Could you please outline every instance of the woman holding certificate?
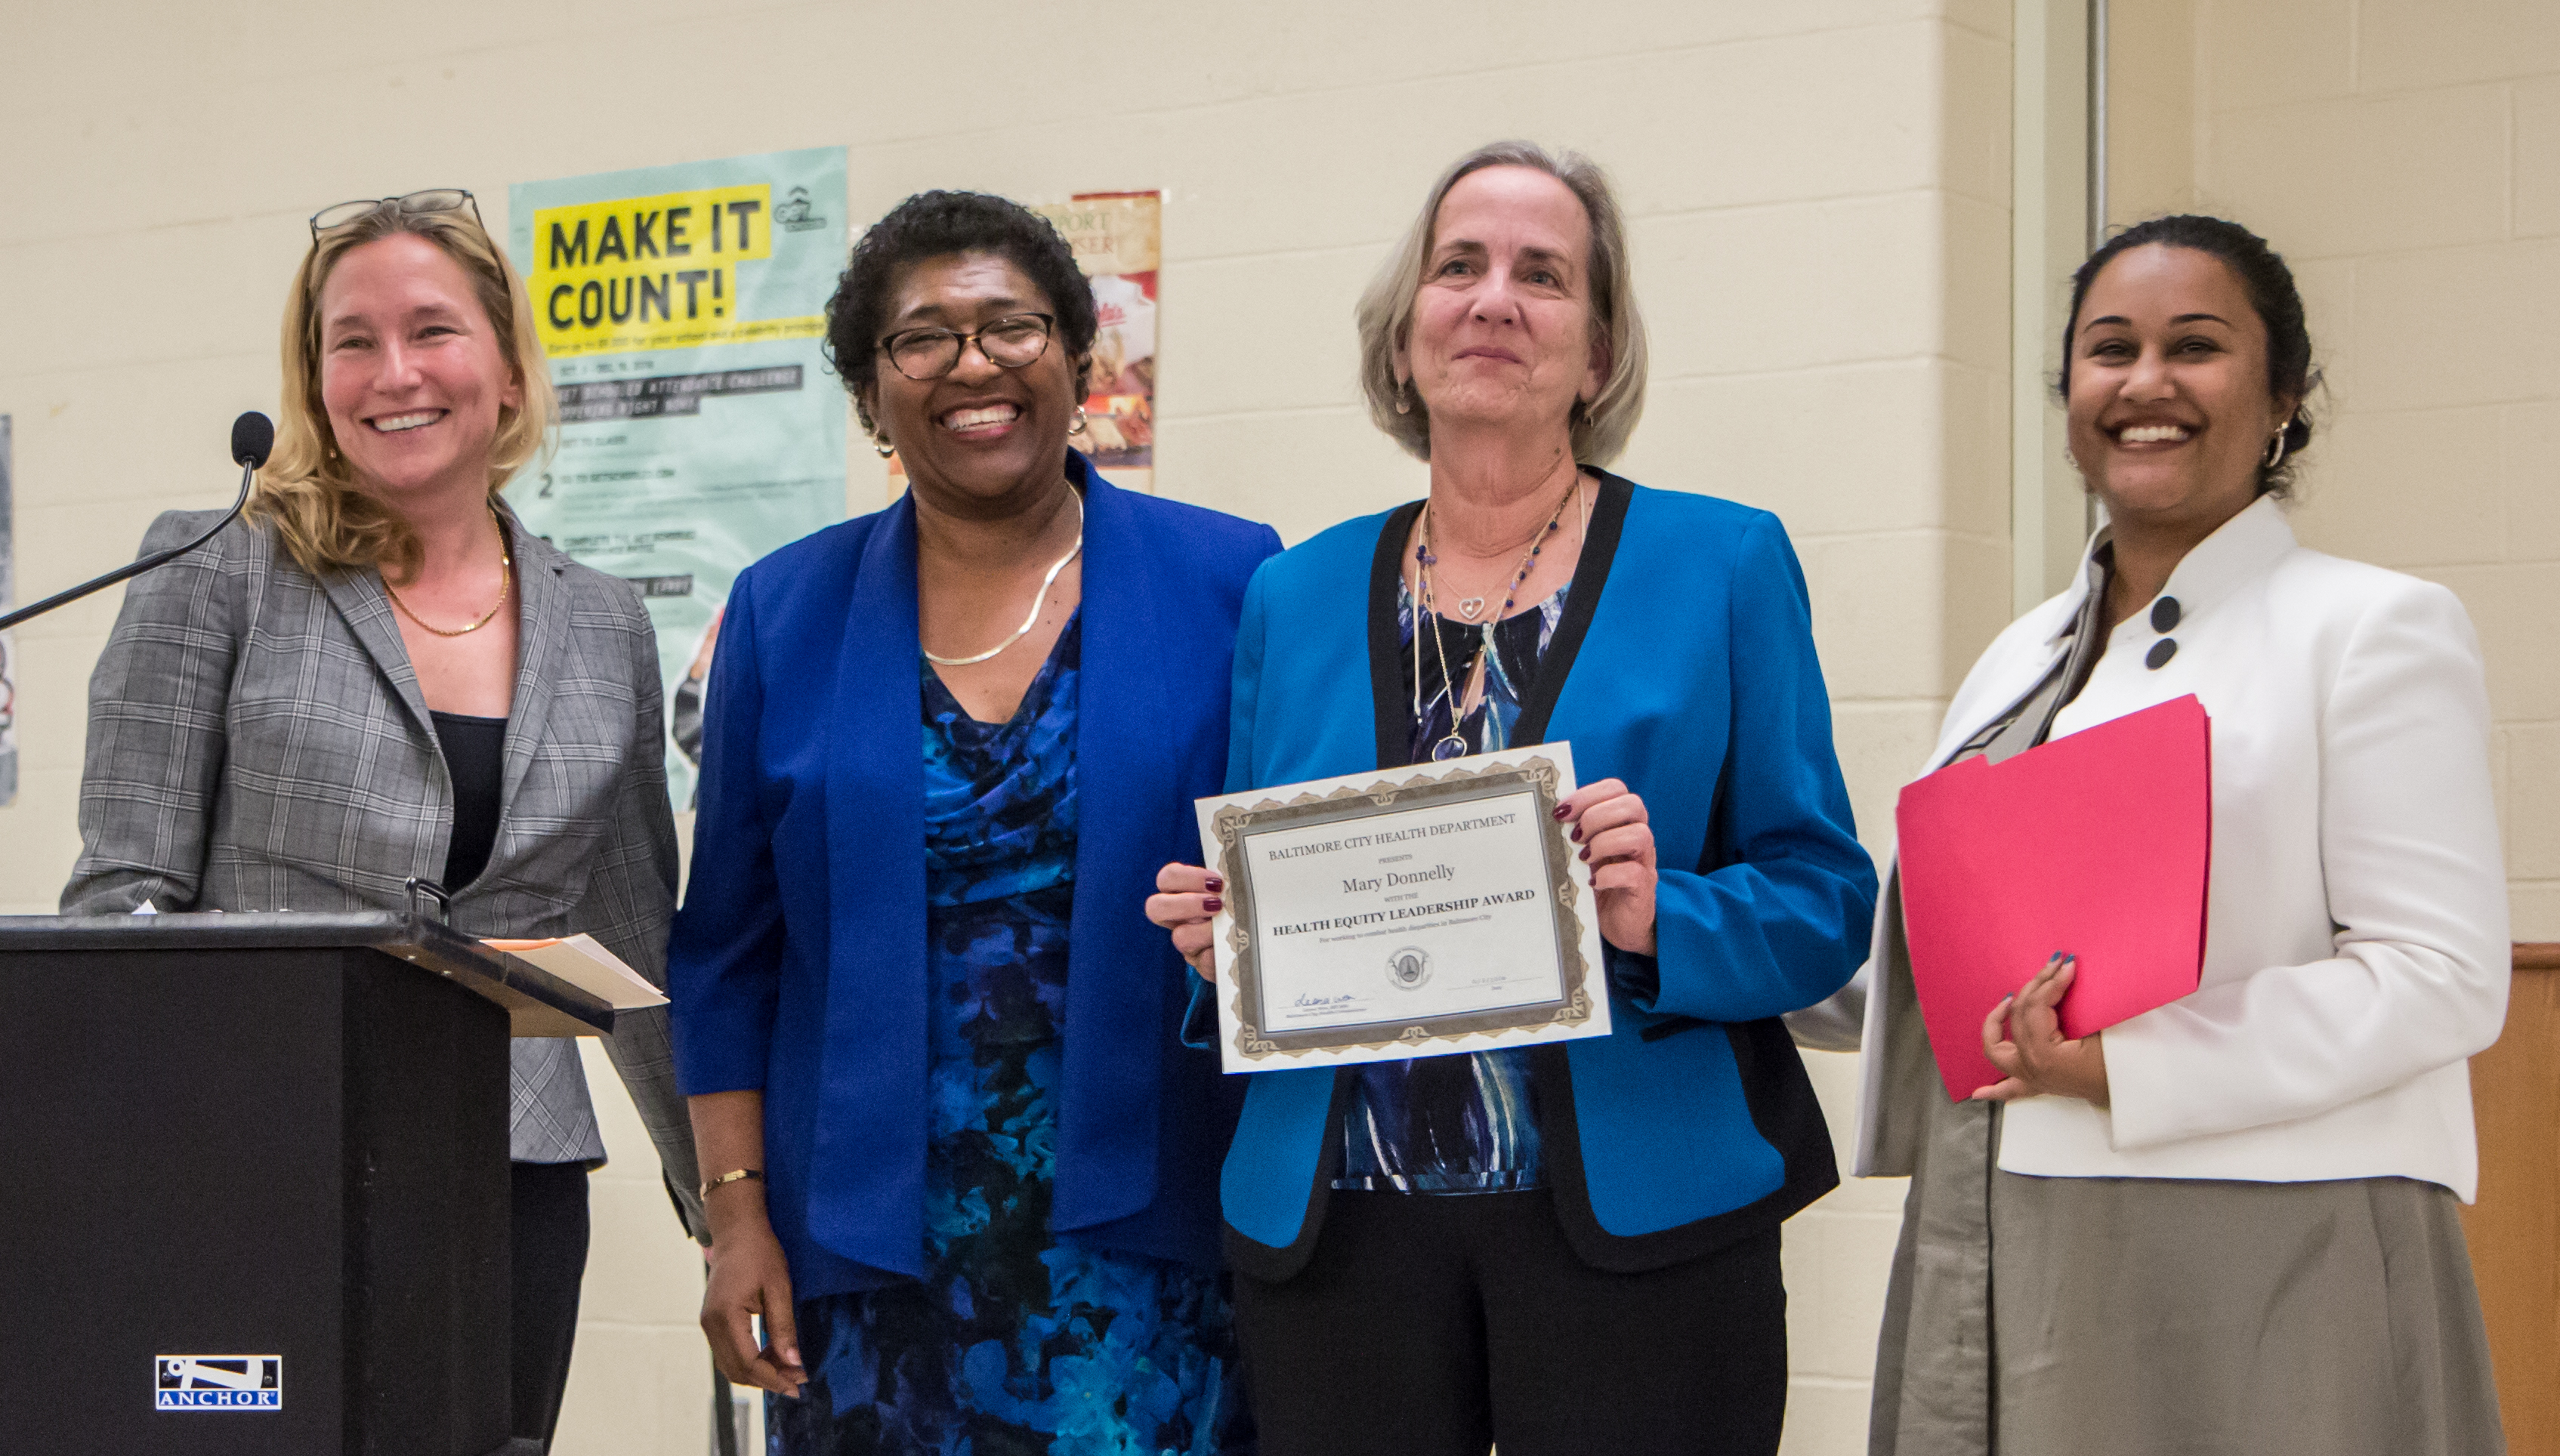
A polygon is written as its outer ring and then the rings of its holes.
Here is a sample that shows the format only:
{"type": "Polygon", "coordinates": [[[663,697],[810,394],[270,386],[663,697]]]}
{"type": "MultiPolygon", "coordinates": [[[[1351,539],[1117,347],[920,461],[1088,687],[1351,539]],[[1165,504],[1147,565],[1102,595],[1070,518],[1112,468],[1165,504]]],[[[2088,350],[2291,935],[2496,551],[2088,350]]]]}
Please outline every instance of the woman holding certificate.
{"type": "MultiPolygon", "coordinates": [[[[1338,527],[1264,565],[1247,596],[1236,649],[1230,792],[1545,742],[1568,743],[1584,785],[1557,808],[1592,870],[1612,1034],[1555,1045],[1255,1072],[1221,1187],[1228,1244],[1263,1449],[1275,1453],[1600,1453],[1775,1451],[1787,1380],[1778,1224],[1837,1183],[1821,1112],[1779,1017],[1830,995],[1854,971],[1873,902],[1873,870],[1851,832],[1800,571],[1774,517],[1704,496],[1649,490],[1606,472],[1641,411],[1647,360],[1619,212],[1602,173],[1586,159],[1510,142],[1475,151],[1445,173],[1360,308],[1363,380],[1376,423],[1431,467],[1428,500],[1338,527]]],[[[1207,975],[1211,920],[1235,889],[1179,863],[1164,870],[1148,912],[1207,975]]],[[[1382,974],[1428,975],[1417,957],[1382,974]]]]}
{"type": "MultiPolygon", "coordinates": [[[[1878,1354],[1870,1449],[1900,1456],[1976,1456],[1996,1450],[2138,1456],[2170,1451],[2489,1454],[2503,1449],[2482,1329],[2457,1209],[2478,1180],[2466,1059],[2498,1036],[2507,983],[2507,905],[2488,760],[2488,712],[2479,648],[2462,606],[2444,586],[2303,550],[2282,509],[2291,465],[2311,436],[2312,348],[2291,272],[2261,239],[2221,219],[2169,216],[2118,234],[2077,271],[2062,379],[2072,456],[2108,515],[2073,588],[2017,620],[1984,655],[1952,703],[1932,764],[2008,754],[2192,694],[2210,716],[2210,853],[2201,989],[2075,1041],[2062,1038],[2055,1011],[2079,971],[2071,958],[2021,966],[1980,1035],[2000,1079],[1951,1101],[1915,997],[1899,875],[1879,918],[1864,1014],[1865,1083],[1856,1172],[1913,1176],[1878,1354]]],[[[2109,969],[2101,946],[2079,946],[2093,978],[2109,969]]]]}
{"type": "Polygon", "coordinates": [[[702,1320],[721,1370],[770,1390],[775,1450],[801,1456],[978,1452],[1229,1451],[1248,1441],[1217,1247],[1213,1162],[1232,1122],[1234,1093],[1178,1038],[1187,978],[1177,957],[1133,910],[1162,858],[1193,841],[1190,800],[1217,789],[1227,734],[1226,671],[1246,579],[1279,545],[1269,528],[1112,488],[1073,448],[1096,309],[1068,246],[1043,219],[998,197],[936,192],[908,198],[864,236],[829,307],[830,351],[880,450],[903,458],[911,488],[890,509],[820,533],[761,561],[734,581],[711,663],[693,879],[670,951],[678,1058],[702,1150],[715,1260],[702,1320]]]}

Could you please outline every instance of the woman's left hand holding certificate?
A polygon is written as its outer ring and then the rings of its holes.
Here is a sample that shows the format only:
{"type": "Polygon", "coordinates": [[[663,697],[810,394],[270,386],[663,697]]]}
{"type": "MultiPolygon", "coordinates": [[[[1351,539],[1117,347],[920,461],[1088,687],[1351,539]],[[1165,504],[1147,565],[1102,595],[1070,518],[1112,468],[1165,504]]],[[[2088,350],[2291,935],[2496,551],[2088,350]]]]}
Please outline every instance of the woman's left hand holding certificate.
{"type": "Polygon", "coordinates": [[[1165,865],[1158,875],[1157,892],[1149,897],[1145,906],[1150,921],[1170,932],[1177,950],[1202,979],[1214,983],[1215,973],[1211,941],[1214,915],[1222,908],[1223,879],[1200,867],[1178,863],[1165,865]]]}
{"type": "Polygon", "coordinates": [[[1603,940],[1625,952],[1649,956],[1657,954],[1656,893],[1659,878],[1656,846],[1644,800],[1619,779],[1613,778],[1577,789],[1556,806],[1555,818],[1570,825],[1569,838],[1582,846],[1579,858],[1589,866],[1590,884],[1597,896],[1599,927],[1603,940]]]}

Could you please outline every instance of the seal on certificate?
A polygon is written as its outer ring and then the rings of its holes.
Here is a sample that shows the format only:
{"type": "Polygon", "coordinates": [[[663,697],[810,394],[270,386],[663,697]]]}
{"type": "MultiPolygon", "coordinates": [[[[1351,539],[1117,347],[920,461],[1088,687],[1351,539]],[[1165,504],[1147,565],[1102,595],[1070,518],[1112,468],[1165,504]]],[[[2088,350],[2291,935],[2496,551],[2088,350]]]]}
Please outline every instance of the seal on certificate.
{"type": "Polygon", "coordinates": [[[1409,946],[1392,952],[1387,961],[1387,975],[1390,983],[1401,990],[1409,991],[1420,989],[1430,978],[1432,969],[1430,954],[1422,948],[1409,946]]]}

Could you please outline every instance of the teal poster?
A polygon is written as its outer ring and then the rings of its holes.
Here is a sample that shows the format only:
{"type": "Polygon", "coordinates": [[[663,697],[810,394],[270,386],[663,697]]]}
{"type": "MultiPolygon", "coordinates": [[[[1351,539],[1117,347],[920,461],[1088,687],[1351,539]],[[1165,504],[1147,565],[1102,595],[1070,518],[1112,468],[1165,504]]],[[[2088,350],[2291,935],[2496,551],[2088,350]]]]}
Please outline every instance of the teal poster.
{"type": "Polygon", "coordinates": [[[848,257],[846,152],[811,149],[511,186],[510,251],[525,277],[561,405],[557,451],[510,482],[506,497],[529,527],[580,562],[637,585],[654,620],[668,697],[670,790],[680,811],[693,803],[704,684],[720,609],[736,572],[770,551],[844,518],[847,399],[823,357],[824,306],[848,257]]]}

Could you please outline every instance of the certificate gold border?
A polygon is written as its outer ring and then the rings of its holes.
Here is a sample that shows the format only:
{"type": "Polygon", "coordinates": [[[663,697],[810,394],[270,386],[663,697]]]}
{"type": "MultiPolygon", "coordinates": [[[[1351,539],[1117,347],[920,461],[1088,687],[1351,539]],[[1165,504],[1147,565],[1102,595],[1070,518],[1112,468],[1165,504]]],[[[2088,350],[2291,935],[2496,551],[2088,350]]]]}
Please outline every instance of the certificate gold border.
{"type": "Polygon", "coordinates": [[[1360,786],[1214,810],[1211,823],[1220,869],[1233,903],[1228,932],[1237,1053],[1248,1062],[1312,1052],[1421,1047],[1423,1043],[1552,1026],[1577,1026],[1591,1020],[1594,971],[1582,953],[1580,890],[1571,873],[1574,856],[1563,825],[1553,817],[1561,775],[1553,760],[1538,755],[1517,763],[1436,768],[1425,765],[1360,786]],[[1524,787],[1535,793],[1562,976],[1561,998],[1484,1012],[1405,1023],[1391,1035],[1378,1035],[1379,1023],[1312,1031],[1265,1033],[1259,1025],[1260,977],[1251,926],[1258,922],[1251,877],[1245,873],[1240,846],[1245,833],[1362,818],[1390,808],[1415,808],[1516,793],[1524,787]]]}

